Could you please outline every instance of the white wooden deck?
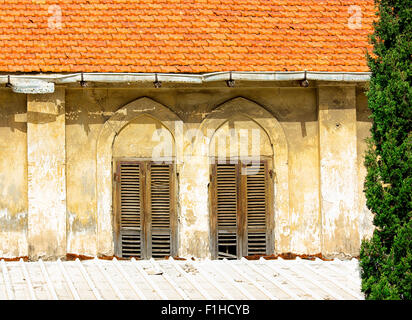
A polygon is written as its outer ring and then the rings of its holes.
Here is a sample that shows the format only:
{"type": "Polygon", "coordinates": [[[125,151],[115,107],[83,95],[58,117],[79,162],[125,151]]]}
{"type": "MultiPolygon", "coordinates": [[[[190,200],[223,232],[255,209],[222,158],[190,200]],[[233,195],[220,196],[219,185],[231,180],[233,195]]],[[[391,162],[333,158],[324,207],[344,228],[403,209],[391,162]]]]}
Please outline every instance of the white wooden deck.
{"type": "Polygon", "coordinates": [[[204,260],[200,261],[164,260],[106,260],[60,261],[46,262],[41,260],[34,262],[10,262],[0,261],[0,299],[42,299],[74,299],[78,300],[101,299],[151,299],[223,300],[227,299],[244,300],[264,299],[279,300],[300,299],[321,300],[354,300],[365,299],[360,290],[360,277],[357,259],[345,260],[323,261],[319,259],[312,261],[300,259],[292,260],[266,260],[262,259],[252,261],[245,260],[217,261],[204,260]]]}

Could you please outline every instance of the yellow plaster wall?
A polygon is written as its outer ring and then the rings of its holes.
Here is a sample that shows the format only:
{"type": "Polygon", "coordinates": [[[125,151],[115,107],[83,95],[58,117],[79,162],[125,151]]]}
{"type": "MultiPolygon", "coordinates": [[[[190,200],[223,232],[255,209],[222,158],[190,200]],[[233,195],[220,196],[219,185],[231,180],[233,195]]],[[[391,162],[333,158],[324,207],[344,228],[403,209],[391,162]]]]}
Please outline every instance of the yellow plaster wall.
{"type": "Polygon", "coordinates": [[[66,192],[65,117],[65,88],[56,88],[54,93],[39,95],[27,95],[27,158],[28,186],[27,190],[28,198],[28,245],[29,257],[33,259],[41,258],[48,259],[65,256],[66,250],[66,192]]]}
{"type": "Polygon", "coordinates": [[[123,157],[152,158],[164,157],[169,158],[174,157],[175,153],[175,149],[174,138],[169,130],[163,126],[161,122],[148,116],[143,115],[127,124],[116,136],[113,146],[113,158],[123,157]]]}
{"type": "Polygon", "coordinates": [[[358,193],[357,141],[356,110],[356,88],[352,86],[338,87],[326,86],[319,88],[319,130],[320,180],[320,193],[322,228],[322,252],[326,255],[358,255],[360,243],[359,234],[358,193]]]}
{"type": "Polygon", "coordinates": [[[367,99],[363,88],[358,88],[356,94],[356,98],[357,110],[356,114],[357,122],[357,153],[358,191],[358,208],[359,230],[359,236],[360,240],[365,239],[370,239],[372,236],[374,228],[373,223],[373,215],[366,206],[366,198],[364,192],[364,184],[366,173],[366,169],[364,165],[364,158],[367,147],[367,140],[370,136],[370,131],[372,124],[372,122],[370,118],[371,112],[367,104],[367,99]]]}
{"type": "Polygon", "coordinates": [[[8,258],[12,257],[28,255],[27,232],[27,129],[26,96],[12,93],[11,90],[0,89],[0,257],[8,258]]]}
{"type": "MultiPolygon", "coordinates": [[[[111,184],[111,160],[99,156],[99,139],[105,142],[110,151],[110,158],[118,156],[147,156],[155,145],[147,142],[149,137],[153,137],[154,130],[182,122],[181,129],[174,129],[173,138],[176,143],[173,152],[178,158],[179,208],[179,255],[207,257],[209,252],[208,207],[208,157],[192,153],[197,136],[187,136],[188,131],[200,129],[202,122],[224,103],[238,97],[255,104],[258,118],[260,110],[266,110],[277,122],[285,137],[286,147],[270,146],[266,135],[261,135],[262,153],[278,155],[285,153],[285,161],[278,163],[275,169],[285,173],[276,181],[275,192],[282,195],[275,204],[276,210],[280,210],[275,217],[275,248],[278,252],[317,253],[322,251],[326,253],[356,255],[359,247],[359,238],[370,235],[373,229],[370,212],[366,209],[361,186],[365,172],[361,157],[366,147],[364,140],[369,134],[370,121],[366,118],[367,108],[364,93],[358,90],[323,88],[323,95],[330,102],[324,103],[316,88],[255,88],[139,88],[65,88],[65,140],[57,139],[59,144],[65,146],[66,192],[66,252],[90,255],[113,253],[111,228],[105,228],[110,224],[111,194],[101,193],[100,185],[111,184]],[[345,142],[348,137],[354,147],[353,167],[348,168],[355,182],[353,187],[355,191],[353,212],[337,205],[333,228],[325,224],[325,203],[322,207],[322,174],[320,165],[323,156],[341,151],[335,148],[345,142]],[[351,129],[342,136],[333,137],[335,121],[333,111],[326,110],[335,104],[344,104],[345,113],[350,113],[351,129]],[[167,111],[156,113],[150,101],[157,103],[176,116],[174,121],[167,121],[167,111]],[[133,105],[124,112],[123,107],[143,97],[149,97],[138,111],[133,105]],[[99,175],[101,167],[106,167],[104,179],[99,175]],[[110,126],[113,130],[102,135],[103,128],[110,126]],[[319,125],[318,114],[322,114],[321,121],[328,121],[319,125]],[[329,130],[327,136],[321,136],[323,130],[329,130]],[[152,113],[151,117],[138,115],[152,113]],[[331,129],[324,127],[328,122],[331,129]],[[282,208],[286,202],[288,208],[282,208]]],[[[0,91],[0,179],[0,222],[0,252],[5,256],[27,255],[28,251],[27,234],[27,172],[26,95],[12,94],[10,90],[0,91]],[[13,177],[9,172],[9,168],[13,168],[13,177]]],[[[261,129],[255,121],[235,112],[231,114],[223,114],[221,133],[232,127],[239,129],[261,129]]],[[[336,163],[337,169],[348,165],[343,155],[336,163]]],[[[258,120],[271,126],[271,120],[265,117],[258,120]]],[[[275,137],[279,129],[273,129],[275,137]]],[[[48,113],[41,109],[39,113],[48,113]]],[[[330,179],[335,179],[331,172],[330,179]]],[[[44,118],[47,114],[38,115],[44,118]]]]}

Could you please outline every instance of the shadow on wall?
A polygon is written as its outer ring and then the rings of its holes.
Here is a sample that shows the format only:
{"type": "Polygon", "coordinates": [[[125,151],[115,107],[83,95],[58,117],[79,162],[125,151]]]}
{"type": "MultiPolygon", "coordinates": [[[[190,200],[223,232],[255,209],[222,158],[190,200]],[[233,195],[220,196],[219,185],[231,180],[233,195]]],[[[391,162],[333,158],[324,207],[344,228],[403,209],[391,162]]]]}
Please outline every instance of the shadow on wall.
{"type": "Polygon", "coordinates": [[[27,111],[26,95],[13,93],[10,88],[10,90],[0,90],[0,127],[8,127],[11,131],[18,130],[23,132],[27,132],[27,116],[26,109],[27,111]]]}
{"type": "Polygon", "coordinates": [[[66,89],[66,125],[78,124],[82,125],[86,133],[90,133],[90,126],[94,124],[104,124],[117,110],[139,98],[147,97],[171,109],[185,123],[195,123],[200,124],[204,118],[220,105],[236,97],[242,97],[257,104],[268,111],[281,122],[302,122],[302,136],[306,135],[305,123],[317,121],[316,89],[300,88],[227,88],[199,89],[193,88],[187,89],[171,88],[153,89],[143,88],[117,89],[89,88],[87,89],[66,89]]]}

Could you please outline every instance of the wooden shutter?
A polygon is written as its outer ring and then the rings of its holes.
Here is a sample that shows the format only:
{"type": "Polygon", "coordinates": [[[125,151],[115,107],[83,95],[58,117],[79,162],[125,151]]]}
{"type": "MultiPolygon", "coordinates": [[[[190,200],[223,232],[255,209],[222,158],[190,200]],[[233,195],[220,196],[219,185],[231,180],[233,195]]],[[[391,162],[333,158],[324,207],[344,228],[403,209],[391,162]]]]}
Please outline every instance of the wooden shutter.
{"type": "Polygon", "coordinates": [[[211,203],[212,209],[211,228],[215,243],[211,244],[214,246],[213,257],[220,259],[224,258],[235,259],[247,255],[263,255],[268,254],[272,247],[267,245],[272,239],[272,235],[268,221],[272,218],[271,203],[271,191],[269,180],[268,162],[264,160],[257,164],[258,171],[255,165],[247,167],[240,162],[233,164],[214,164],[212,167],[212,178],[211,203]]]}
{"type": "Polygon", "coordinates": [[[267,225],[266,221],[267,217],[267,198],[266,171],[266,162],[260,162],[258,172],[251,172],[246,176],[247,210],[247,255],[265,255],[267,250],[266,245],[267,225]]]}
{"type": "Polygon", "coordinates": [[[172,193],[174,189],[172,182],[172,165],[164,164],[150,164],[150,200],[151,222],[151,256],[154,258],[161,258],[171,255],[171,250],[172,234],[171,230],[172,200],[172,193]]]}
{"type": "Polygon", "coordinates": [[[230,259],[237,258],[238,235],[237,230],[238,208],[238,192],[237,173],[238,169],[236,164],[216,164],[216,203],[217,225],[217,251],[218,258],[228,258],[230,259]]]}
{"type": "Polygon", "coordinates": [[[119,166],[119,173],[118,177],[119,181],[120,213],[120,233],[121,257],[141,257],[142,241],[142,223],[141,214],[142,210],[141,191],[141,167],[139,163],[133,162],[121,162],[119,166]]]}
{"type": "Polygon", "coordinates": [[[154,258],[162,258],[174,254],[174,247],[175,235],[173,231],[175,227],[174,203],[174,166],[170,164],[155,164],[148,161],[119,161],[117,169],[117,211],[118,235],[117,254],[123,257],[154,258]]]}

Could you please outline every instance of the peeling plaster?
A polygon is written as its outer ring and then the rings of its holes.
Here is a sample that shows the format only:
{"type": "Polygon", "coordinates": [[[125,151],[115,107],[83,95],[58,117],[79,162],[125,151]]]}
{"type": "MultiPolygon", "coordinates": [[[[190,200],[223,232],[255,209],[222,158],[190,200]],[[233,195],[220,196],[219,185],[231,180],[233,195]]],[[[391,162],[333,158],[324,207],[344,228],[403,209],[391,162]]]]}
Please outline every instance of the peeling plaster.
{"type": "Polygon", "coordinates": [[[31,256],[50,258],[68,252],[91,255],[113,255],[112,174],[112,157],[116,155],[136,155],[140,145],[129,136],[137,133],[128,125],[142,116],[152,117],[170,132],[176,145],[174,151],[179,175],[178,228],[179,256],[210,257],[208,190],[210,143],[216,130],[230,120],[243,121],[242,128],[262,128],[270,141],[271,154],[274,158],[274,199],[275,249],[277,253],[290,251],[305,254],[321,252],[326,255],[358,255],[360,238],[370,236],[373,230],[372,215],[366,207],[362,187],[366,172],[362,160],[370,125],[363,111],[367,107],[363,93],[355,92],[355,87],[328,87],[318,88],[319,113],[316,104],[316,89],[288,88],[213,88],[156,90],[148,89],[57,89],[56,94],[30,97],[25,108],[26,99],[6,91],[0,91],[2,99],[0,109],[0,209],[0,252],[4,256],[26,256],[30,247],[31,256]],[[14,123],[17,114],[26,114],[29,127],[27,137],[24,123],[14,123]],[[202,131],[202,136],[188,135],[189,129],[202,131]],[[123,147],[114,150],[118,141],[123,141],[123,147]],[[127,139],[121,137],[130,129],[127,139]]]}

